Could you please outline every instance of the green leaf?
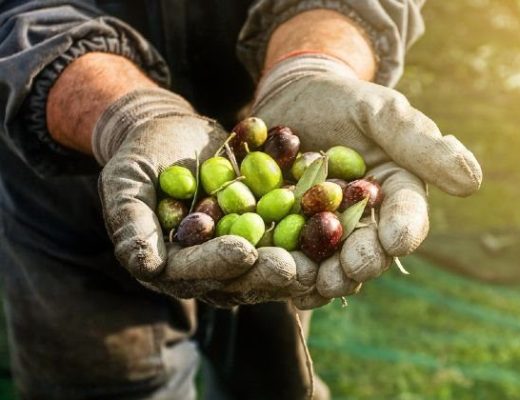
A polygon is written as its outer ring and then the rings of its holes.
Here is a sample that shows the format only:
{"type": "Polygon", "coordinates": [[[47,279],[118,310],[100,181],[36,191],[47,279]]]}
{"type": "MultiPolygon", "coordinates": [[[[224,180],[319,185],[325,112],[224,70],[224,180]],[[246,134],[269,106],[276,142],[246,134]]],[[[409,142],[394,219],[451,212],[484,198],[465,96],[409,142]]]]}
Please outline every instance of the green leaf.
{"type": "Polygon", "coordinates": [[[299,213],[301,208],[301,200],[305,192],[313,186],[326,180],[328,172],[328,157],[325,155],[317,159],[307,168],[297,184],[294,191],[295,198],[295,202],[291,212],[294,213],[299,213]]]}
{"type": "Polygon", "coordinates": [[[366,198],[358,202],[348,208],[342,213],[340,214],[339,219],[342,225],[343,229],[343,234],[341,240],[344,240],[356,229],[365,209],[369,199],[367,196],[366,198]]]}

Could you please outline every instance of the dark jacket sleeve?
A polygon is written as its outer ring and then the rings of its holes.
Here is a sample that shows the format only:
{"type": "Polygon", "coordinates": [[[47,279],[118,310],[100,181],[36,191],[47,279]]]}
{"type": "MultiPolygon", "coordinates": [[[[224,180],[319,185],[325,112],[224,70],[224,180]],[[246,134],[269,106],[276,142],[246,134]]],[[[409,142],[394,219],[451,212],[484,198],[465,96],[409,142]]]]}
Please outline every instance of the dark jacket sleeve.
{"type": "Polygon", "coordinates": [[[274,30],[281,24],[297,14],[314,9],[329,9],[342,13],[353,20],[362,27],[370,38],[378,60],[378,71],[375,81],[380,84],[388,86],[394,86],[402,75],[406,51],[424,31],[423,19],[420,11],[426,0],[256,0],[250,8],[248,18],[241,32],[238,45],[238,54],[244,64],[256,80],[260,75],[269,39],[274,30]]]}
{"type": "Polygon", "coordinates": [[[148,42],[129,26],[117,19],[104,15],[89,1],[69,1],[47,0],[19,1],[0,1],[0,133],[1,145],[6,146],[42,176],[71,173],[82,173],[92,171],[95,166],[93,159],[61,146],[50,137],[46,127],[45,109],[48,92],[63,69],[76,58],[88,52],[96,51],[113,53],[126,57],[136,63],[153,79],[165,88],[169,86],[169,71],[164,61],[148,42]]]}

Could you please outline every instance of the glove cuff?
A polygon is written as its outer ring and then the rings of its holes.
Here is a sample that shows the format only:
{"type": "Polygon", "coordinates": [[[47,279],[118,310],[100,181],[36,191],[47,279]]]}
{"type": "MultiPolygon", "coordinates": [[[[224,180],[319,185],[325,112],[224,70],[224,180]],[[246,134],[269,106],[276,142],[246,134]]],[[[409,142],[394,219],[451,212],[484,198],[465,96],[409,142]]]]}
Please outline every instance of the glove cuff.
{"type": "Polygon", "coordinates": [[[139,126],[153,119],[174,116],[187,116],[198,117],[191,105],[182,97],[164,89],[156,88],[152,89],[140,89],[129,93],[117,100],[106,109],[96,123],[92,137],[92,146],[93,154],[98,163],[103,166],[110,160],[129,133],[139,126]]]}
{"type": "Polygon", "coordinates": [[[277,63],[263,76],[258,85],[254,103],[253,109],[258,109],[273,96],[283,90],[289,85],[303,78],[307,78],[310,76],[338,76],[347,79],[359,79],[352,69],[343,62],[327,55],[310,53],[298,56],[289,57],[277,63]]]}

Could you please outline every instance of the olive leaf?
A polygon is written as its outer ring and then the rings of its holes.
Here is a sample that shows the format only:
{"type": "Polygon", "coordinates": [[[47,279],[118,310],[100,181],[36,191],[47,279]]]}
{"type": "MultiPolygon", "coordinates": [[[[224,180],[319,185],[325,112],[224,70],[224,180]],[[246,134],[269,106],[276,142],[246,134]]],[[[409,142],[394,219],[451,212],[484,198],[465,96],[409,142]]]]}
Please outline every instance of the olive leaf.
{"type": "Polygon", "coordinates": [[[306,191],[310,189],[313,186],[326,180],[328,172],[328,157],[325,155],[312,162],[310,166],[307,168],[298,182],[294,190],[295,202],[293,207],[291,211],[293,213],[299,213],[301,208],[301,200],[306,191]]]}
{"type": "Polygon", "coordinates": [[[341,238],[342,242],[344,240],[356,229],[365,209],[369,199],[368,195],[362,200],[347,208],[344,212],[340,214],[339,219],[343,228],[343,234],[341,238]]]}

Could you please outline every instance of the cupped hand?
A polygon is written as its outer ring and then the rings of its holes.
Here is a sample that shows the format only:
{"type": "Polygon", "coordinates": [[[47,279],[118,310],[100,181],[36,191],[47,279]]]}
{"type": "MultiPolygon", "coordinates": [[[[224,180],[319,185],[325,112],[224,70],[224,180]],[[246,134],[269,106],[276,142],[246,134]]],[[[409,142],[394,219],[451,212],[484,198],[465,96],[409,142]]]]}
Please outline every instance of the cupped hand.
{"type": "MultiPolygon", "coordinates": [[[[444,136],[434,122],[412,106],[404,96],[395,90],[357,79],[336,61],[325,59],[306,61],[305,56],[296,61],[288,60],[273,68],[260,84],[252,114],[263,119],[268,126],[287,125],[297,131],[302,144],[302,151],[324,151],[333,146],[341,145],[353,148],[363,156],[368,166],[367,176],[374,176],[382,185],[385,197],[380,209],[377,224],[368,223],[366,227],[355,230],[345,241],[339,253],[324,262],[320,268],[341,269],[349,279],[360,282],[376,277],[389,267],[393,257],[404,256],[414,251],[427,236],[429,226],[426,184],[432,184],[448,194],[463,197],[478,191],[482,178],[482,172],[476,157],[453,135],[444,136]]],[[[347,279],[344,285],[346,292],[351,283],[347,279]]]]}

